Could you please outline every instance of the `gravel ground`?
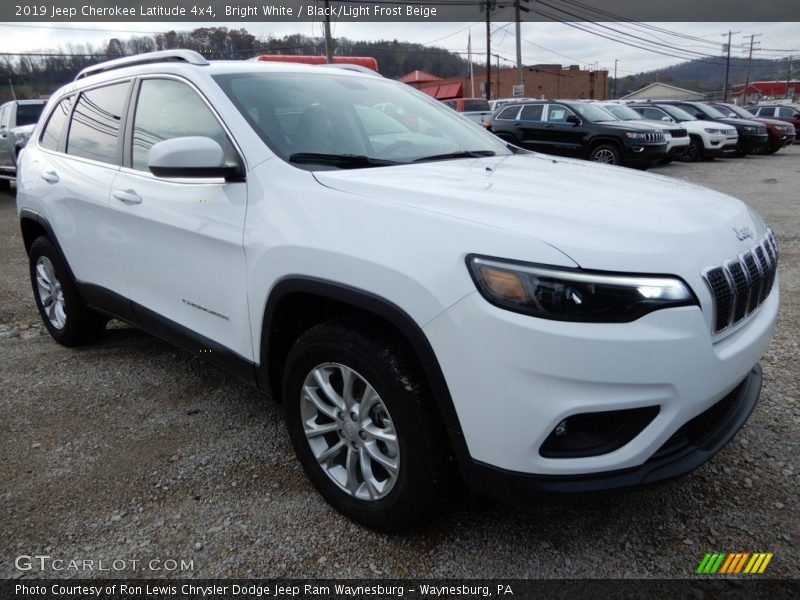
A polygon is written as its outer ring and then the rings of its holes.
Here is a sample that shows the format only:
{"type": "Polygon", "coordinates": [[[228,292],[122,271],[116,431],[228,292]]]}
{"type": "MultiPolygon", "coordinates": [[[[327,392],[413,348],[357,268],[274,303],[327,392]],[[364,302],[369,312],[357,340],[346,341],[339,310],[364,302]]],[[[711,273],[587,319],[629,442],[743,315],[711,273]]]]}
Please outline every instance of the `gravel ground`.
{"type": "Polygon", "coordinates": [[[115,323],[103,343],[77,350],[60,347],[45,334],[34,306],[12,195],[0,193],[0,449],[0,577],[20,577],[13,563],[18,555],[48,555],[54,558],[127,561],[122,572],[30,571],[26,576],[43,576],[352,577],[689,577],[707,550],[775,552],[768,571],[773,577],[800,578],[799,428],[800,250],[798,195],[800,145],[771,156],[665,166],[655,171],[709,186],[749,201],[773,227],[781,243],[781,314],[775,337],[763,360],[765,382],[760,404],[740,435],[712,461],[687,477],[663,486],[602,500],[522,508],[466,498],[421,532],[399,536],[377,535],[338,516],[311,488],[294,457],[278,407],[223,372],[138,331],[115,323]],[[172,570],[168,559],[192,561],[192,570],[172,570]],[[153,558],[165,566],[159,571],[142,571],[153,558]]]}

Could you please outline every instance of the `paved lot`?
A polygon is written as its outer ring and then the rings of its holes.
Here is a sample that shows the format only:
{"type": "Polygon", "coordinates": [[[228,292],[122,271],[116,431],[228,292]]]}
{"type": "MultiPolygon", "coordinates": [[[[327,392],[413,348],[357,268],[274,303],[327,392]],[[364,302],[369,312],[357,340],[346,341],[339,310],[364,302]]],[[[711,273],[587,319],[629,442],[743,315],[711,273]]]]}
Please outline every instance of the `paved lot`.
{"type": "MultiPolygon", "coordinates": [[[[129,327],[116,323],[103,343],[79,350],[61,348],[44,334],[34,307],[12,195],[0,194],[0,546],[0,577],[20,576],[13,563],[18,555],[44,555],[64,559],[117,560],[124,576],[175,575],[202,577],[262,576],[387,577],[674,577],[689,576],[707,550],[775,552],[768,572],[779,577],[800,577],[800,501],[800,417],[799,390],[800,290],[800,145],[772,156],[663,167],[655,170],[739,196],[755,207],[774,228],[781,243],[782,312],[774,340],[763,360],[765,384],[760,404],[739,437],[715,459],[690,476],[660,487],[599,501],[521,508],[466,498],[422,532],[400,536],[376,535],[341,518],[315,494],[294,458],[278,408],[221,371],[129,327]],[[170,559],[193,561],[192,570],[142,571],[153,558],[171,570],[170,559]]],[[[42,575],[94,575],[48,569],[42,575]]]]}

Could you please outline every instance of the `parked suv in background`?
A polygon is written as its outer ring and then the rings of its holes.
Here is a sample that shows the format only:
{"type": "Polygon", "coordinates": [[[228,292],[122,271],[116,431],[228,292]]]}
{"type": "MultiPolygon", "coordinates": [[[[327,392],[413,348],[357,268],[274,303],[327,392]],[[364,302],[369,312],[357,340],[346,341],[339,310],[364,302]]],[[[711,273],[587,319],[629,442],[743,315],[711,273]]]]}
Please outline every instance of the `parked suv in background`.
{"type": "Polygon", "coordinates": [[[767,146],[769,140],[766,125],[754,120],[745,120],[738,118],[729,118],[719,111],[706,103],[698,102],[674,101],[662,102],[678,107],[698,118],[734,126],[738,133],[737,155],[741,156],[762,152],[767,146]]]}
{"type": "Polygon", "coordinates": [[[662,160],[666,155],[667,146],[663,132],[646,125],[621,121],[595,104],[583,101],[552,100],[528,102],[504,106],[491,116],[488,129],[502,139],[521,147],[556,155],[576,157],[607,164],[633,166],[645,168],[662,160]]]}
{"type": "Polygon", "coordinates": [[[39,118],[45,105],[46,100],[16,100],[0,105],[0,190],[10,188],[10,183],[16,176],[17,158],[21,150],[27,142],[35,125],[39,118]]]}
{"type": "Polygon", "coordinates": [[[662,120],[653,120],[647,119],[637,112],[625,105],[618,102],[599,102],[596,104],[609,112],[618,119],[624,121],[630,121],[650,126],[650,127],[663,131],[667,147],[667,152],[665,157],[662,162],[666,163],[684,154],[690,145],[690,141],[687,129],[673,123],[662,120]]]}
{"type": "Polygon", "coordinates": [[[755,116],[764,118],[777,119],[790,123],[794,126],[796,135],[796,144],[800,135],[800,105],[796,104],[780,104],[778,105],[748,106],[744,107],[755,116]]]}
{"type": "MultiPolygon", "coordinates": [[[[208,61],[194,52],[173,50],[107,62],[86,69],[54,94],[21,158],[17,202],[34,297],[44,325],[56,341],[69,347],[98,339],[110,317],[122,319],[232,371],[284,404],[290,439],[309,479],[329,502],[348,517],[375,529],[396,530],[414,526],[448,501],[461,478],[470,488],[495,497],[522,500],[541,492],[566,493],[628,488],[676,477],[701,465],[731,440],[757,404],[762,378],[758,361],[768,344],[778,314],[777,245],[772,232],[752,209],[735,198],[672,179],[523,151],[474,126],[437,101],[401,83],[354,71],[278,62],[208,61]],[[433,129],[386,137],[380,104],[393,104],[433,129]]],[[[613,131],[652,134],[653,130],[612,123],[613,131]]]]}
{"type": "Polygon", "coordinates": [[[793,144],[796,137],[794,125],[783,121],[754,116],[742,107],[729,103],[711,103],[709,104],[729,118],[738,118],[748,120],[758,121],[766,126],[768,134],[768,144],[763,151],[768,154],[772,154],[784,147],[793,144]]]}
{"type": "Polygon", "coordinates": [[[485,99],[481,98],[459,98],[461,99],[448,100],[442,101],[445,105],[460,113],[465,117],[477,124],[482,125],[484,117],[490,114],[491,110],[489,102],[485,99]]]}
{"type": "Polygon", "coordinates": [[[683,162],[692,162],[704,159],[731,157],[736,155],[738,140],[738,134],[736,129],[732,127],[722,126],[717,122],[698,119],[685,111],[675,106],[646,102],[642,103],[629,103],[628,106],[650,120],[671,123],[678,123],[687,129],[690,139],[690,147],[678,158],[683,162]]]}

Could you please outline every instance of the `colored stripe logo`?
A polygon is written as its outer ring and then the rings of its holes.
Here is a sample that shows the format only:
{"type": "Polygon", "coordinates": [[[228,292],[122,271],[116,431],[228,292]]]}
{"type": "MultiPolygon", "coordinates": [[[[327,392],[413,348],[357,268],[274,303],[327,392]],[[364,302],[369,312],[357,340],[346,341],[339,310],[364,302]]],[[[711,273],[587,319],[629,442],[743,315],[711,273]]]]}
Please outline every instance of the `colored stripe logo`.
{"type": "Polygon", "coordinates": [[[706,553],[695,572],[698,574],[762,574],[766,569],[773,556],[773,553],[706,553]]]}

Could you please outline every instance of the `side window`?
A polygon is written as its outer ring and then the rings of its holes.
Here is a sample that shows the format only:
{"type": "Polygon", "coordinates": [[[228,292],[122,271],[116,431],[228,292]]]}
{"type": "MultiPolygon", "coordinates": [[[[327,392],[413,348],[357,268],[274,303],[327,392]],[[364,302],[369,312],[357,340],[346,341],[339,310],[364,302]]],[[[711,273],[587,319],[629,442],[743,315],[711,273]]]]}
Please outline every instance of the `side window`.
{"type": "Polygon", "coordinates": [[[122,117],[129,88],[131,82],[124,82],[86,91],[80,95],[71,119],[66,148],[68,154],[111,164],[117,164],[117,148],[121,130],[122,117]]]}
{"type": "Polygon", "coordinates": [[[522,120],[535,121],[541,121],[543,112],[543,105],[526,105],[523,109],[520,117],[522,120]]]}
{"type": "Polygon", "coordinates": [[[549,105],[548,113],[547,122],[558,122],[556,123],[566,122],[567,117],[573,113],[565,107],[561,105],[549,105]]]}
{"type": "Polygon", "coordinates": [[[775,111],[777,110],[773,107],[763,107],[759,109],[758,116],[761,117],[771,117],[775,116],[775,111]]]}
{"type": "Polygon", "coordinates": [[[7,128],[8,126],[7,120],[10,113],[9,105],[0,106],[0,128],[7,128]]]}
{"type": "Polygon", "coordinates": [[[798,118],[798,112],[790,108],[784,107],[779,107],[778,110],[778,114],[777,116],[786,118],[791,117],[798,118]]]}
{"type": "Polygon", "coordinates": [[[61,139],[66,127],[72,107],[73,99],[73,95],[61,100],[53,110],[45,127],[40,138],[40,144],[45,148],[55,151],[59,149],[61,139]]]}
{"type": "Polygon", "coordinates": [[[502,120],[515,120],[519,111],[519,106],[508,106],[501,111],[495,119],[502,120]]]}
{"type": "Polygon", "coordinates": [[[648,119],[657,120],[661,120],[664,116],[668,116],[662,111],[654,108],[648,108],[638,109],[635,110],[639,111],[642,115],[648,119]]]}
{"type": "Polygon", "coordinates": [[[205,103],[194,90],[180,82],[168,79],[144,79],[141,84],[134,120],[132,142],[132,168],[141,171],[148,171],[149,150],[158,142],[178,137],[193,136],[208,137],[218,142],[225,152],[226,163],[236,163],[237,155],[224,130],[217,119],[205,103]]]}

